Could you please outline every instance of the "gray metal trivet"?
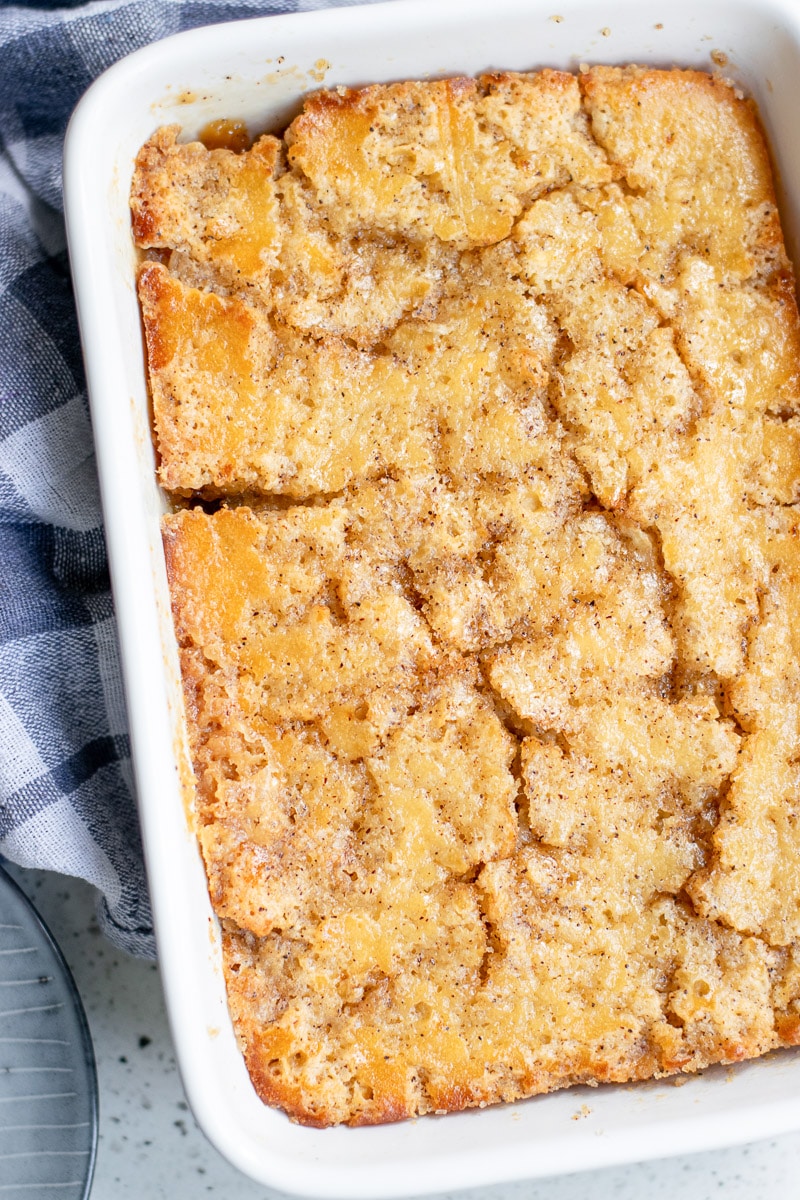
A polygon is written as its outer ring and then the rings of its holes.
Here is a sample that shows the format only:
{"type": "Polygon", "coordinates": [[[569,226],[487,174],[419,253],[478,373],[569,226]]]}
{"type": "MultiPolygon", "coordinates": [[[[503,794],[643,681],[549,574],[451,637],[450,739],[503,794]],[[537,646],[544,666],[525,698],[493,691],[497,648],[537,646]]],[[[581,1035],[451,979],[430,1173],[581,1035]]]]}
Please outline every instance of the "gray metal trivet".
{"type": "Polygon", "coordinates": [[[49,931],[20,889],[0,867],[0,1200],[84,1200],[89,1194],[97,1145],[97,1084],[93,1051],[85,1015],[71,975],[49,931]]]}

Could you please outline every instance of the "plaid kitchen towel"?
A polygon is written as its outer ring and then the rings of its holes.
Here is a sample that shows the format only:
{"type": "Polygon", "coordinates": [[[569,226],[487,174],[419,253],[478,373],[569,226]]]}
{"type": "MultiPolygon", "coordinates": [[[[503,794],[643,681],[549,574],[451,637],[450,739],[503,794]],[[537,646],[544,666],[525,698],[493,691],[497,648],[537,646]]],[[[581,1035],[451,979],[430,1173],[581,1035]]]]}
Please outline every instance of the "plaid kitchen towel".
{"type": "Polygon", "coordinates": [[[85,385],[65,247],[61,189],[61,143],[71,111],[92,80],[120,57],[154,40],[197,25],[317,6],[318,0],[105,0],[79,6],[55,8],[46,4],[0,4],[0,854],[24,866],[47,868],[84,878],[99,888],[101,925],[116,944],[137,955],[155,956],[153,934],[133,792],[126,722],[85,385]]]}

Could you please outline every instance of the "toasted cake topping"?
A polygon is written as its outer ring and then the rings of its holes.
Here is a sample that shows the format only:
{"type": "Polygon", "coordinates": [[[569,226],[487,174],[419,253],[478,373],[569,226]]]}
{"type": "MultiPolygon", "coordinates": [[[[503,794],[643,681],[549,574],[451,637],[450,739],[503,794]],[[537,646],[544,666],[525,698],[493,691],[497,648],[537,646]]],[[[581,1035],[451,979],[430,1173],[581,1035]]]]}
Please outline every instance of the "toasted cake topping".
{"type": "Polygon", "coordinates": [[[578,1082],[630,1081],[737,1060],[800,1041],[800,516],[800,326],[763,137],[752,105],[719,80],[697,72],[598,67],[578,76],[551,71],[337,90],[312,96],[283,138],[181,144],[176,128],[158,131],[139,154],[132,199],[160,478],[178,505],[163,527],[195,773],[198,832],[223,939],[230,1009],[258,1094],[307,1124],[372,1123],[525,1096],[578,1082]]]}

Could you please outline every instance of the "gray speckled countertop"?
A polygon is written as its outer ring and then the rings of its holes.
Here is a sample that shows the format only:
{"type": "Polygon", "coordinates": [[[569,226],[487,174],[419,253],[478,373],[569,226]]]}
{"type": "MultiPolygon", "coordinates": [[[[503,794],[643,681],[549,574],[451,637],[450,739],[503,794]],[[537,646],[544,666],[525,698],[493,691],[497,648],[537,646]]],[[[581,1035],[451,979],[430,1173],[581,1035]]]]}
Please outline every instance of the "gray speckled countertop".
{"type": "MultiPolygon", "coordinates": [[[[207,1195],[223,1200],[267,1200],[278,1195],[252,1183],[224,1161],[203,1137],[188,1110],[176,1066],[156,967],[116,952],[102,936],[95,921],[93,889],[79,881],[49,873],[11,869],[58,939],[82,995],[94,1041],[100,1089],[100,1142],[92,1200],[199,1200],[207,1195]]],[[[729,1150],[548,1180],[448,1194],[447,1200],[670,1200],[710,1200],[724,1195],[725,1200],[760,1200],[773,1194],[784,1200],[800,1200],[800,1134],[796,1134],[729,1150]]]]}

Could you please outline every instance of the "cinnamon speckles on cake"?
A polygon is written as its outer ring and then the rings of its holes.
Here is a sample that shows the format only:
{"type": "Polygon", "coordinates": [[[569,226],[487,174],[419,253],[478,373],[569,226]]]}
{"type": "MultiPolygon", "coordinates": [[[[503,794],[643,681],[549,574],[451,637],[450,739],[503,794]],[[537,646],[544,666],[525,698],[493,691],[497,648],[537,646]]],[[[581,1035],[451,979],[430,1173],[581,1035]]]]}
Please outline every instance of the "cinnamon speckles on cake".
{"type": "Polygon", "coordinates": [[[800,618],[800,326],[763,137],[753,106],[723,80],[699,72],[587,67],[576,75],[553,71],[321,91],[283,135],[209,149],[163,128],[140,151],[132,194],[134,237],[148,256],[139,273],[161,484],[181,502],[163,526],[195,776],[197,825],[213,903],[221,921],[229,1007],[258,1094],[307,1125],[368,1124],[516,1099],[571,1084],[646,1079],[739,1060],[800,1041],[800,618]]]}

